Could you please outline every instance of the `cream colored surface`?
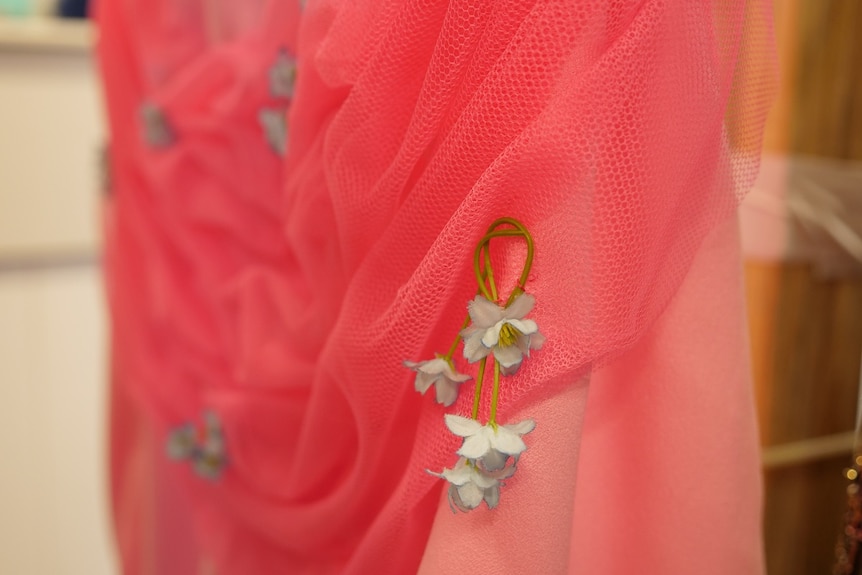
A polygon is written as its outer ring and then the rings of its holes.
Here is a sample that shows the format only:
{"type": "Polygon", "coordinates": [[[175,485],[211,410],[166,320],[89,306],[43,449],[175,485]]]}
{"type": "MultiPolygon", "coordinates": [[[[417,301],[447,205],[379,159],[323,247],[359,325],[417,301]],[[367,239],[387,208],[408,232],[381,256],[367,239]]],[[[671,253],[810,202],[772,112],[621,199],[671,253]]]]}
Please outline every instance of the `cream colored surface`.
{"type": "Polygon", "coordinates": [[[115,572],[111,567],[105,464],[105,386],[104,315],[98,270],[90,266],[59,270],[0,274],[0,455],[0,573],[28,575],[105,575],[115,572]]]}
{"type": "Polygon", "coordinates": [[[98,146],[103,132],[93,66],[82,46],[65,48],[56,36],[43,45],[33,36],[26,42],[12,39],[0,25],[0,575],[106,575],[115,573],[109,530],[106,476],[105,320],[99,270],[94,262],[98,235],[98,146]]]}
{"type": "MultiPolygon", "coordinates": [[[[93,40],[94,28],[87,22],[75,20],[62,20],[43,16],[27,18],[12,18],[0,16],[0,48],[18,48],[33,51],[53,51],[58,50],[87,52],[93,40]]],[[[39,6],[39,11],[42,12],[43,7],[39,6]]]]}
{"type": "Polygon", "coordinates": [[[99,184],[99,153],[104,130],[94,66],[87,52],[79,50],[62,50],[42,51],[22,46],[11,48],[0,39],[0,257],[51,253],[92,252],[98,243],[97,208],[99,184]]]}

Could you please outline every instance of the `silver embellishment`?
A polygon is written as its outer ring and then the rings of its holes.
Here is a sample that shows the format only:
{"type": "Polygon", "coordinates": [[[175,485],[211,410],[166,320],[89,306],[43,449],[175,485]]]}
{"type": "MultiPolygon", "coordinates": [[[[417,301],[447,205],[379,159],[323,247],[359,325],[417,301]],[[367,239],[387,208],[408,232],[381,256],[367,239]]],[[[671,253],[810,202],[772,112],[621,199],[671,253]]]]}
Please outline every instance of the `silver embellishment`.
{"type": "Polygon", "coordinates": [[[146,102],[140,106],[139,115],[142,127],[144,141],[152,147],[157,148],[163,148],[171,145],[174,140],[174,134],[164,113],[161,108],[150,102],[146,102]]]}
{"type": "Polygon", "coordinates": [[[280,49],[277,57],[269,72],[269,87],[271,96],[275,98],[292,99],[294,95],[295,84],[296,80],[296,61],[292,54],[285,48],[280,49]]]}
{"type": "Polygon", "coordinates": [[[284,109],[262,108],[259,113],[259,121],[264,131],[267,141],[272,149],[281,156],[285,156],[287,149],[287,111],[284,109]]]}
{"type": "Polygon", "coordinates": [[[225,442],[220,422],[215,413],[208,411],[203,414],[203,425],[196,425],[191,423],[185,424],[173,430],[168,439],[166,447],[167,454],[171,459],[179,461],[188,460],[198,475],[205,479],[214,480],[219,478],[227,462],[225,442]]]}

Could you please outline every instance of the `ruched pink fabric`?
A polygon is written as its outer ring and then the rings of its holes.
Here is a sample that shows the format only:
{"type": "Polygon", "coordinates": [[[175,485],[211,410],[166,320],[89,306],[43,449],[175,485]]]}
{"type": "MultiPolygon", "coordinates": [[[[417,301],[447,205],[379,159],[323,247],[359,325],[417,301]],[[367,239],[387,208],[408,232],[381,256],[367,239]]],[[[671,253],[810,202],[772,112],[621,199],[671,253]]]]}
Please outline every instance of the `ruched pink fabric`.
{"type": "MultiPolygon", "coordinates": [[[[310,0],[305,8],[291,1],[203,0],[100,0],[100,59],[105,81],[111,131],[113,194],[106,211],[107,273],[112,308],[114,401],[112,463],[116,523],[125,573],[219,573],[410,573],[419,567],[438,504],[441,483],[424,471],[453,465],[457,440],[443,427],[443,408],[414,393],[403,359],[421,360],[447,348],[475,291],[471,251],[489,223],[502,215],[519,218],[537,241],[536,261],[527,288],[538,300],[534,314],[548,343],[514,377],[506,379],[500,396],[502,420],[571,391],[570,385],[634,346],[650,330],[678,289],[704,237],[731,214],[757,172],[761,131],[773,84],[767,0],[732,0],[310,0]],[[228,465],[215,481],[163,456],[172,429],[201,418],[204,411],[217,414],[225,437],[228,465]],[[274,61],[285,51],[298,59],[296,90],[287,104],[269,90],[268,75],[274,61]],[[260,116],[265,111],[287,123],[286,157],[282,158],[260,116]],[[162,138],[142,137],[141,110],[157,111],[162,138]]],[[[500,285],[512,286],[525,254],[515,242],[494,254],[500,285]]],[[[451,411],[468,414],[471,398],[463,394],[451,411]]],[[[528,473],[563,473],[551,466],[528,473]]]]}

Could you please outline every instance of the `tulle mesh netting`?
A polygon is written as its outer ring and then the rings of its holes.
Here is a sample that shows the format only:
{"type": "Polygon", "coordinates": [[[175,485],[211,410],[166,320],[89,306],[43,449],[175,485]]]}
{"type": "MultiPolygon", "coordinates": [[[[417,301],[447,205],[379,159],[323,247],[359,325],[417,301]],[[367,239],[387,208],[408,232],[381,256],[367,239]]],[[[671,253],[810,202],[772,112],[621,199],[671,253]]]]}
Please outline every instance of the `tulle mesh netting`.
{"type": "MultiPolygon", "coordinates": [[[[471,253],[491,220],[515,216],[532,231],[537,258],[527,288],[537,299],[535,314],[548,343],[500,392],[501,415],[555,392],[637,342],[672,298],[704,236],[736,207],[757,172],[762,127],[773,86],[769,2],[762,0],[424,0],[310,0],[302,14],[298,3],[100,0],[101,54],[110,112],[115,193],[108,211],[108,272],[114,317],[115,386],[152,420],[158,445],[171,428],[212,409],[221,418],[229,450],[229,466],[219,482],[205,482],[180,467],[175,476],[193,502],[196,546],[219,573],[408,573],[417,566],[437,502],[438,483],[423,471],[450,465],[456,442],[443,428],[442,408],[416,395],[402,359],[423,359],[447,348],[475,291],[471,253]],[[272,104],[266,73],[282,46],[298,56],[298,82],[288,114],[288,154],[283,161],[260,134],[259,110],[272,104]],[[160,106],[174,139],[170,146],[149,147],[139,138],[139,108],[146,101],[160,106]]],[[[501,285],[512,286],[525,255],[518,241],[492,246],[501,285]]],[[[131,539],[154,526],[123,527],[142,518],[117,514],[118,530],[131,539]]],[[[461,396],[454,411],[467,414],[471,398],[461,396]]],[[[124,474],[116,470],[115,493],[123,493],[124,474]]],[[[138,569],[127,550],[126,571],[138,569]]],[[[115,470],[126,460],[115,448],[115,470]]]]}

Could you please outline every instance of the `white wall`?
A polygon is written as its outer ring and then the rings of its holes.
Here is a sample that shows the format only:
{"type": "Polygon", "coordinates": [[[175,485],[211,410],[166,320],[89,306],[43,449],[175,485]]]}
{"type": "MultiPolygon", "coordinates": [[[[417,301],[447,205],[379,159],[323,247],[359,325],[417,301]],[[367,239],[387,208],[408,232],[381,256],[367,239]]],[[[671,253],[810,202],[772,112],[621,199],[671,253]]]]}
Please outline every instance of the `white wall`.
{"type": "Polygon", "coordinates": [[[63,39],[66,28],[55,34],[48,30],[45,43],[26,30],[10,40],[10,23],[0,22],[0,575],[108,575],[116,572],[109,529],[106,481],[106,388],[105,315],[96,255],[98,250],[98,152],[104,132],[96,81],[90,56],[79,40],[90,33],[85,30],[72,31],[70,42],[63,39]]]}

